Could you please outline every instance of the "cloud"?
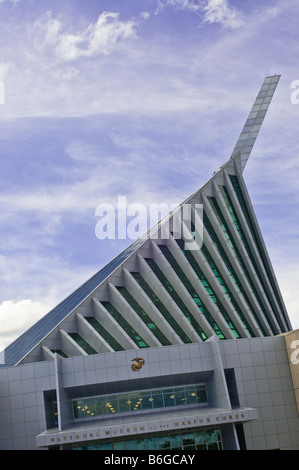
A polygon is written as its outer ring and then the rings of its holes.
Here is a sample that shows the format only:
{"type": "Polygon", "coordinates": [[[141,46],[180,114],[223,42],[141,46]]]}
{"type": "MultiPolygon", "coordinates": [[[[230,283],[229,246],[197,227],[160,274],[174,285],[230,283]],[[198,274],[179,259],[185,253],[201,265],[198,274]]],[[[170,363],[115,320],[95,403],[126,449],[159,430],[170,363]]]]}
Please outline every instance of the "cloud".
{"type": "MultiPolygon", "coordinates": [[[[216,4],[205,1],[200,3],[189,0],[171,0],[170,6],[197,12],[198,16],[190,18],[193,30],[188,49],[184,47],[185,42],[180,40],[176,30],[171,30],[168,36],[162,33],[143,36],[141,15],[122,21],[119,13],[97,13],[91,24],[84,22],[82,18],[74,20],[48,12],[29,26],[20,29],[11,27],[7,32],[7,39],[0,47],[3,59],[10,62],[5,76],[6,92],[6,106],[1,109],[3,118],[35,116],[88,116],[100,113],[133,112],[157,113],[188,109],[195,110],[209,105],[215,95],[213,89],[221,73],[222,81],[217,100],[211,106],[221,106],[224,98],[228,103],[227,90],[236,76],[236,67],[242,83],[244,67],[247,73],[251,61],[241,62],[240,56],[245,48],[247,53],[252,54],[259,25],[254,18],[248,16],[246,25],[238,30],[238,41],[228,28],[222,31],[222,38],[216,37],[199,47],[204,30],[211,27],[198,28],[197,19],[202,23],[208,14],[209,22],[221,21],[231,25],[236,24],[236,19],[227,3],[221,2],[222,10],[216,14],[216,4]],[[215,74],[215,63],[220,73],[215,74]],[[252,48],[247,47],[250,37],[252,48]],[[170,42],[165,38],[173,36],[170,42]],[[209,77],[205,84],[205,77],[209,77]]],[[[257,53],[254,59],[256,68],[267,67],[266,61],[257,53]]],[[[157,27],[155,18],[151,17],[144,29],[157,27]]],[[[166,14],[161,20],[167,24],[168,18],[166,14]]],[[[259,17],[266,18],[270,21],[263,11],[259,17]]],[[[271,61],[271,48],[268,56],[271,61]]],[[[267,31],[267,25],[261,30],[267,31]]]]}
{"type": "Polygon", "coordinates": [[[199,1],[189,0],[158,0],[158,6],[156,11],[156,15],[158,13],[164,8],[168,6],[172,6],[181,9],[190,10],[196,12],[200,10],[201,10],[201,5],[197,2],[199,1]]]}
{"type": "Polygon", "coordinates": [[[222,24],[225,28],[233,29],[238,28],[243,25],[243,19],[240,13],[237,9],[231,7],[227,1],[228,0],[208,0],[207,5],[203,8],[204,14],[204,21],[208,23],[218,23],[222,24]]]}
{"type": "Polygon", "coordinates": [[[9,71],[10,67],[10,64],[7,62],[0,62],[0,78],[1,80],[5,80],[6,76],[9,71]]]}
{"type": "MultiPolygon", "coordinates": [[[[282,73],[283,78],[275,97],[276,105],[272,107],[246,172],[246,177],[254,204],[261,213],[263,232],[267,233],[277,219],[269,213],[270,202],[280,197],[283,183],[288,186],[286,207],[294,208],[299,175],[295,140],[299,106],[290,104],[290,82],[299,78],[294,60],[297,52],[296,20],[299,0],[278,3],[273,9],[255,2],[246,15],[246,23],[242,28],[242,14],[231,5],[242,5],[232,0],[161,0],[159,9],[169,7],[160,18],[127,10],[125,21],[122,14],[102,13],[97,7],[87,23],[81,15],[67,17],[49,12],[41,18],[37,10],[28,11],[23,20],[17,15],[0,20],[4,40],[1,44],[0,80],[5,81],[7,96],[6,105],[0,108],[2,145],[0,206],[4,208],[0,215],[3,253],[8,256],[0,261],[1,300],[13,299],[15,303],[25,298],[47,303],[49,287],[56,287],[55,299],[60,300],[88,277],[88,263],[91,271],[109,257],[106,250],[97,244],[93,253],[94,229],[95,225],[94,210],[102,201],[114,203],[116,194],[128,196],[128,202],[173,202],[173,198],[184,199],[229,156],[245,120],[258,87],[265,74],[282,73]],[[10,117],[37,116],[36,120],[28,119],[5,121],[6,115],[10,117]],[[265,189],[272,193],[266,207],[265,189]],[[291,32],[284,42],[286,24],[291,32]],[[261,166],[267,162],[267,172],[261,172],[261,166]],[[149,21],[143,31],[141,19],[149,21]],[[285,158],[285,142],[289,151],[285,158]]],[[[284,212],[280,225],[298,232],[294,215],[287,219],[284,212]]],[[[295,277],[289,276],[283,286],[295,286],[288,298],[292,300],[296,287],[295,277]]],[[[281,240],[270,240],[268,246],[281,246],[281,240]]],[[[283,255],[286,260],[294,257],[295,249],[283,255]]]]}
{"type": "Polygon", "coordinates": [[[241,13],[235,8],[230,6],[227,0],[164,0],[159,0],[156,14],[160,12],[164,7],[171,6],[183,10],[187,10],[202,15],[203,19],[203,22],[212,24],[213,23],[219,23],[226,28],[231,29],[238,28],[243,25],[243,19],[241,13]]]}
{"type": "Polygon", "coordinates": [[[0,321],[1,325],[0,342],[0,351],[6,347],[35,323],[50,310],[50,306],[44,303],[38,301],[34,301],[30,299],[25,299],[16,302],[12,300],[5,300],[0,305],[0,321]]]}
{"type": "Polygon", "coordinates": [[[41,20],[45,27],[46,35],[44,40],[46,45],[55,45],[55,54],[59,59],[67,61],[75,60],[81,57],[91,57],[97,54],[102,54],[106,55],[122,41],[135,36],[137,23],[134,19],[127,21],[120,21],[118,13],[104,12],[100,14],[96,22],[91,24],[81,31],[74,33],[61,32],[63,27],[61,20],[52,18],[51,12],[46,13],[41,20]]]}

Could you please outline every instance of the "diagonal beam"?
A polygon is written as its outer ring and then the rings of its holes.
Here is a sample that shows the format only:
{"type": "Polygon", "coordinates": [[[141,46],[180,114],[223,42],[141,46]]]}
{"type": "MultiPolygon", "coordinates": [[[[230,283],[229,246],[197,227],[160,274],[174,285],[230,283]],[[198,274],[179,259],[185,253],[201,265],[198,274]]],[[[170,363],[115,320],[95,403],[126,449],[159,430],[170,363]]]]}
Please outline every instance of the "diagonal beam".
{"type": "Polygon", "coordinates": [[[243,171],[252,150],[266,114],[281,76],[279,75],[273,75],[265,78],[261,88],[259,92],[238,140],[230,158],[232,158],[241,152],[241,167],[243,171]]]}

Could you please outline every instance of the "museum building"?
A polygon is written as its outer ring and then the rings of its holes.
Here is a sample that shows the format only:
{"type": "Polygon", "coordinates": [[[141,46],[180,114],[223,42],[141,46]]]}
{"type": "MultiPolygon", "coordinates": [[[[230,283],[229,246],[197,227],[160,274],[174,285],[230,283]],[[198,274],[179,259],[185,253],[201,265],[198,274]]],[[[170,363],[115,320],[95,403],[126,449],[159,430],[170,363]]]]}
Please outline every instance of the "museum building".
{"type": "Polygon", "coordinates": [[[299,331],[293,331],[246,187],[243,172],[280,78],[276,75],[265,79],[231,156],[200,189],[196,191],[177,208],[98,272],[4,350],[0,370],[0,450],[163,450],[214,450],[299,449],[299,351],[299,331]]]}

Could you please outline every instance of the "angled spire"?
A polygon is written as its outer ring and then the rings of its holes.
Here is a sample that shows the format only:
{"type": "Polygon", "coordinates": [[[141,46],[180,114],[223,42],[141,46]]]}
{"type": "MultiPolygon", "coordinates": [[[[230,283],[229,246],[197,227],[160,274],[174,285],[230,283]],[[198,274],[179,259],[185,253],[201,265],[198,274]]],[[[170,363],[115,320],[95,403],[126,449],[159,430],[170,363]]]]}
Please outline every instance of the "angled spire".
{"type": "Polygon", "coordinates": [[[238,140],[230,158],[234,157],[241,152],[241,167],[243,172],[261,127],[264,119],[281,76],[279,75],[273,75],[265,78],[261,88],[259,92],[238,140]]]}

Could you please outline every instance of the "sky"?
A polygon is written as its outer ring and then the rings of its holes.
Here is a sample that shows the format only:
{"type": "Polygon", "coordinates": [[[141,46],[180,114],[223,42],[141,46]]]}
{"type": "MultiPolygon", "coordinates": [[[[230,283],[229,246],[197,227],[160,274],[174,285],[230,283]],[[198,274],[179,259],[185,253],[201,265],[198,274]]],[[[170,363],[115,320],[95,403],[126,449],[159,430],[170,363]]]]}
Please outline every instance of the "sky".
{"type": "Polygon", "coordinates": [[[229,158],[265,76],[281,73],[281,79],[261,131],[244,172],[244,176],[293,327],[299,329],[299,224],[299,160],[298,155],[299,95],[294,87],[299,85],[299,0],[0,0],[0,346],[5,347],[131,243],[129,239],[99,240],[95,230],[98,220],[95,208],[106,203],[116,206],[119,196],[126,196],[128,204],[178,204],[208,180],[217,169],[229,158]]]}

